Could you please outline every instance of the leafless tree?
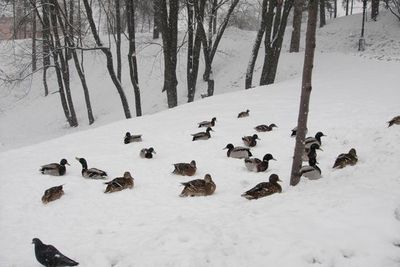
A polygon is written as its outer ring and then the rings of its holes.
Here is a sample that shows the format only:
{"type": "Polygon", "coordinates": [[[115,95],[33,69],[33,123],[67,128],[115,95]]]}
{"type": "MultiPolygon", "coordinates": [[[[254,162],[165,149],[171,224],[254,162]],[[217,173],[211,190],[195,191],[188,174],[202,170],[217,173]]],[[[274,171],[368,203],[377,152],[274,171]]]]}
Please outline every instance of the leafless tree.
{"type": "Polygon", "coordinates": [[[300,173],[299,173],[302,163],[302,156],[304,149],[304,144],[306,132],[309,109],[309,104],[312,87],[312,73],[314,61],[314,56],[316,40],[315,41],[317,23],[318,7],[318,0],[308,0],[308,19],[306,37],[306,42],[305,55],[303,68],[302,87],[298,119],[295,150],[294,151],[294,155],[291,173],[290,185],[294,186],[298,184],[300,180],[300,173]]]}

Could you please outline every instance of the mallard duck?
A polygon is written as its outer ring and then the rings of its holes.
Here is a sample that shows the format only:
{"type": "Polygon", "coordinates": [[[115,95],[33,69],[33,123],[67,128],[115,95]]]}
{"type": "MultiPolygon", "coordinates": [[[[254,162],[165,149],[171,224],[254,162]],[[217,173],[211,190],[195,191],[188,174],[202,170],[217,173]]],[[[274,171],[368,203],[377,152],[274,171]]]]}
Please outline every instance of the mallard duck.
{"type": "MultiPolygon", "coordinates": [[[[297,126],[290,131],[292,131],[291,136],[291,137],[295,137],[297,134],[297,126]]],[[[308,131],[308,130],[306,127],[306,135],[308,131]]]]}
{"type": "Polygon", "coordinates": [[[44,194],[42,197],[42,201],[45,205],[46,204],[49,202],[59,199],[64,193],[63,189],[63,185],[59,185],[61,186],[55,186],[45,190],[44,194]]]}
{"type": "Polygon", "coordinates": [[[257,142],[256,140],[261,140],[259,139],[257,134],[252,135],[254,136],[246,136],[242,137],[243,143],[247,146],[252,147],[256,146],[257,142]]]}
{"type": "Polygon", "coordinates": [[[322,144],[321,137],[327,135],[325,135],[321,132],[317,132],[315,136],[316,137],[307,137],[305,140],[305,148],[307,148],[311,147],[312,144],[318,144],[320,147],[322,144]]]}
{"type": "Polygon", "coordinates": [[[156,154],[156,153],[153,147],[149,147],[151,148],[145,148],[141,149],[140,154],[140,156],[141,158],[145,158],[149,159],[153,158],[153,153],[156,154]]]}
{"type": "Polygon", "coordinates": [[[269,165],[269,160],[274,160],[276,161],[271,154],[267,153],[269,154],[264,155],[263,160],[261,160],[257,158],[249,158],[244,160],[246,168],[250,171],[257,172],[262,172],[267,170],[269,165]]]}
{"type": "Polygon", "coordinates": [[[203,179],[198,179],[183,183],[181,183],[184,187],[180,195],[180,197],[195,196],[206,196],[211,195],[215,192],[216,186],[214,182],[213,182],[210,174],[206,174],[203,179]]]}
{"type": "Polygon", "coordinates": [[[46,174],[56,176],[61,176],[65,174],[66,173],[66,169],[65,165],[70,165],[65,158],[60,161],[60,163],[52,163],[45,165],[41,166],[40,170],[42,174],[46,174]]]}
{"type": "Polygon", "coordinates": [[[127,132],[124,138],[124,143],[127,144],[128,144],[132,142],[138,142],[142,141],[142,135],[131,135],[130,132],[127,132]]]}
{"type": "Polygon", "coordinates": [[[214,131],[211,129],[213,128],[207,127],[206,132],[201,132],[194,134],[192,134],[193,138],[192,141],[201,140],[206,140],[210,138],[211,137],[210,132],[210,131],[214,131]]]}
{"type": "Polygon", "coordinates": [[[317,155],[316,149],[317,150],[323,151],[318,144],[314,143],[316,144],[312,144],[311,147],[307,148],[305,147],[303,152],[302,159],[304,161],[308,161],[313,158],[316,159],[317,155]]]}
{"type": "Polygon", "coordinates": [[[400,116],[397,116],[395,117],[389,121],[388,122],[388,127],[390,127],[394,124],[400,125],[400,116]]]}
{"type": "Polygon", "coordinates": [[[189,163],[178,163],[174,164],[174,169],[173,173],[176,174],[186,176],[193,176],[195,173],[197,169],[195,160],[193,160],[189,163]]]}
{"type": "Polygon", "coordinates": [[[264,124],[256,126],[257,127],[254,127],[255,130],[259,132],[267,132],[272,131],[274,127],[278,127],[273,123],[269,125],[270,126],[264,124]]]}
{"type": "Polygon", "coordinates": [[[258,184],[254,187],[243,194],[241,196],[246,198],[247,199],[251,200],[252,199],[256,199],[264,197],[271,195],[275,193],[279,193],[283,192],[281,187],[278,183],[278,181],[282,182],[279,178],[279,176],[275,174],[271,174],[269,178],[269,182],[263,182],[258,184]]]}
{"type": "Polygon", "coordinates": [[[52,245],[47,245],[42,243],[38,238],[34,238],[32,241],[32,245],[33,243],[35,248],[35,256],[38,262],[44,266],[49,267],[74,266],[77,266],[79,263],[69,258],[64,255],[52,245]]]}
{"type": "Polygon", "coordinates": [[[343,168],[348,165],[350,165],[352,166],[356,164],[358,160],[357,153],[356,155],[356,150],[353,148],[351,148],[349,152],[341,154],[337,157],[333,166],[333,168],[343,168]]]}
{"type": "Polygon", "coordinates": [[[92,168],[88,169],[88,167],[86,159],[77,157],[74,158],[80,162],[82,166],[82,170],[81,173],[84,178],[97,179],[106,179],[107,177],[107,173],[104,171],[96,168],[92,168]]]}
{"type": "Polygon", "coordinates": [[[248,110],[239,113],[237,117],[240,118],[248,117],[249,115],[249,110],[247,109],[248,110]]]}
{"type": "Polygon", "coordinates": [[[213,127],[215,126],[216,118],[214,117],[210,120],[212,121],[203,121],[198,123],[198,127],[200,128],[201,127],[213,127]]]}
{"type": "Polygon", "coordinates": [[[124,173],[123,177],[118,177],[109,182],[106,182],[107,186],[105,192],[103,193],[110,193],[120,191],[128,188],[130,189],[134,187],[134,180],[131,175],[128,171],[124,173]]]}
{"type": "Polygon", "coordinates": [[[238,146],[239,147],[234,147],[233,144],[229,143],[224,149],[228,149],[227,154],[228,157],[237,158],[239,159],[248,158],[252,156],[252,153],[251,153],[249,148],[242,147],[238,146]]]}
{"type": "Polygon", "coordinates": [[[302,176],[306,177],[311,180],[313,180],[320,179],[322,176],[321,170],[316,164],[318,163],[315,158],[311,158],[309,161],[309,165],[307,166],[303,166],[300,170],[300,176],[302,176]]]}

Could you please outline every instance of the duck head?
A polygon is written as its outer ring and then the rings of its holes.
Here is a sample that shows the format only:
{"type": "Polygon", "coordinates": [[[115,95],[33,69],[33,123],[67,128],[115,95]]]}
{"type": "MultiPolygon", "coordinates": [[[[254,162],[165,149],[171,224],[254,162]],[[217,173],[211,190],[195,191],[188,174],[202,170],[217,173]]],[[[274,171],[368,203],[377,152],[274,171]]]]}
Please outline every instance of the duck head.
{"type": "Polygon", "coordinates": [[[310,150],[310,151],[313,150],[318,150],[323,151],[318,144],[315,143],[311,145],[310,150]]]}
{"type": "Polygon", "coordinates": [[[123,176],[125,178],[132,178],[132,177],[129,171],[126,171],[123,176]]]}
{"type": "Polygon", "coordinates": [[[156,154],[156,153],[153,147],[150,147],[148,150],[148,152],[156,154]]]}
{"type": "Polygon", "coordinates": [[[211,120],[211,122],[216,122],[216,117],[213,117],[211,120]]]}
{"type": "Polygon", "coordinates": [[[126,132],[125,138],[129,138],[131,136],[130,132],[126,132]]]}
{"type": "Polygon", "coordinates": [[[275,124],[273,123],[269,125],[270,128],[274,128],[274,127],[278,128],[279,127],[275,124]]]}
{"type": "Polygon", "coordinates": [[[325,136],[327,135],[325,135],[321,132],[317,132],[315,136],[317,139],[322,137],[323,136],[327,137],[325,136]]]}
{"type": "Polygon", "coordinates": [[[226,149],[230,150],[234,148],[233,144],[229,143],[230,144],[227,144],[225,148],[222,149],[226,149]]]}
{"type": "Polygon", "coordinates": [[[353,148],[351,148],[349,152],[349,154],[355,157],[357,157],[356,150],[353,148]]]}
{"type": "Polygon", "coordinates": [[[211,130],[212,131],[214,132],[214,131],[211,127],[207,127],[206,131],[208,134],[211,130]]]}
{"type": "Polygon", "coordinates": [[[254,139],[255,141],[255,139],[260,140],[257,134],[255,134],[251,137],[254,139]]]}
{"type": "Polygon", "coordinates": [[[43,244],[40,239],[36,238],[33,238],[32,240],[32,244],[38,245],[42,245],[43,244]]]}
{"type": "Polygon", "coordinates": [[[269,182],[272,183],[282,182],[279,178],[280,177],[276,174],[271,174],[269,178],[269,182]]]}
{"type": "Polygon", "coordinates": [[[75,159],[79,161],[85,170],[86,168],[87,170],[87,161],[83,158],[75,157],[75,159]]]}
{"type": "Polygon", "coordinates": [[[205,182],[212,182],[212,178],[210,174],[206,174],[204,177],[205,182]]]}
{"type": "Polygon", "coordinates": [[[263,157],[263,161],[275,160],[276,161],[275,157],[274,159],[272,155],[268,153],[269,154],[267,154],[263,157]]]}
{"type": "Polygon", "coordinates": [[[190,163],[190,164],[192,167],[196,167],[196,161],[194,160],[193,159],[190,163]]]}
{"type": "Polygon", "coordinates": [[[61,163],[59,164],[64,166],[65,165],[69,165],[70,167],[70,165],[66,159],[63,159],[59,162],[61,163]]]}

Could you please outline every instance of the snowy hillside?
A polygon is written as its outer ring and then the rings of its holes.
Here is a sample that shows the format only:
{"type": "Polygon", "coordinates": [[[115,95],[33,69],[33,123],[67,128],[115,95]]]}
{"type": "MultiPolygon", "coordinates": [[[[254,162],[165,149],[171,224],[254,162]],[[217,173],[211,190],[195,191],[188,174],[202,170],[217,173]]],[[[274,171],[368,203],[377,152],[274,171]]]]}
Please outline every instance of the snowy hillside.
{"type": "MultiPolygon", "coordinates": [[[[79,131],[104,125],[124,118],[119,97],[106,71],[104,56],[98,52],[87,52],[84,60],[91,97],[93,110],[96,120],[94,125],[88,126],[85,103],[80,83],[76,74],[72,72],[72,93],[80,126],[74,130],[68,127],[62,111],[58,94],[51,94],[44,99],[40,73],[16,88],[12,87],[2,87],[0,91],[0,152],[12,149],[79,131]]],[[[360,56],[372,60],[362,61],[366,69],[378,67],[376,59],[387,61],[396,61],[400,60],[399,47],[399,22],[389,13],[382,12],[378,22],[367,21],[366,32],[367,51],[358,54],[356,47],[360,30],[361,16],[357,15],[330,20],[327,26],[317,31],[317,44],[316,67],[318,72],[330,77],[336,77],[335,71],[349,72],[352,80],[361,80],[365,73],[358,65],[360,56]]],[[[245,73],[250,52],[256,33],[229,28],[223,38],[213,66],[215,81],[215,94],[243,90],[245,73]]],[[[149,34],[138,34],[138,52],[139,78],[144,114],[151,114],[166,109],[166,96],[161,91],[163,75],[162,64],[162,52],[159,45],[154,43],[149,34]]],[[[291,54],[287,53],[291,27],[288,27],[277,75],[277,82],[293,79],[295,83],[300,84],[303,58],[303,54],[291,54]]],[[[181,105],[187,101],[186,77],[186,53],[184,45],[179,55],[178,76],[178,100],[181,105]]],[[[123,71],[122,80],[132,112],[134,113],[134,96],[127,69],[126,56],[123,54],[123,71]]],[[[7,64],[14,49],[7,43],[2,43],[0,48],[3,56],[0,60],[1,67],[9,70],[12,66],[7,64]]],[[[263,48],[260,49],[260,57],[255,67],[254,86],[258,83],[261,69],[263,48]]],[[[200,94],[206,92],[206,84],[200,79],[203,67],[201,65],[197,90],[196,99],[200,99],[200,94]]],[[[50,92],[57,91],[55,75],[51,74],[49,80],[50,92]]],[[[396,67],[391,70],[386,70],[387,74],[397,75],[396,67]]],[[[16,52],[25,53],[20,43],[16,48],[16,52]]],[[[127,52],[127,43],[123,42],[123,53],[127,52]]],[[[305,31],[305,24],[301,29],[305,31]]]]}
{"type": "Polygon", "coordinates": [[[392,267],[400,265],[400,175],[398,171],[400,154],[399,142],[400,126],[387,127],[386,121],[399,114],[398,63],[376,61],[335,53],[320,53],[317,57],[309,120],[309,134],[322,130],[327,136],[323,141],[323,150],[318,157],[324,178],[317,181],[302,180],[298,187],[288,187],[294,140],[289,137],[297,118],[300,82],[296,79],[282,82],[272,86],[216,96],[152,115],[125,120],[0,154],[0,227],[2,234],[0,241],[0,261],[2,266],[25,267],[38,266],[30,240],[35,237],[53,245],[68,256],[88,267],[167,266],[316,266],[335,266],[392,267]],[[254,134],[253,126],[273,122],[280,127],[271,132],[259,134],[261,140],[252,151],[259,159],[266,153],[272,153],[276,159],[266,173],[249,173],[243,161],[226,157],[226,143],[242,145],[241,136],[254,134]],[[86,157],[90,166],[108,170],[111,179],[130,170],[135,180],[135,188],[111,194],[103,194],[105,187],[102,181],[88,180],[81,177],[81,166],[73,157],[86,157]],[[181,182],[201,177],[210,172],[217,186],[215,194],[208,197],[180,198],[181,182]],[[266,180],[271,173],[277,173],[283,181],[283,193],[252,201],[240,197],[241,193],[266,180]],[[192,142],[190,134],[198,132],[197,122],[215,117],[217,121],[211,140],[192,142]],[[38,172],[39,165],[58,161],[62,158],[68,159],[67,174],[61,177],[44,176],[38,172]],[[331,169],[337,155],[347,151],[352,147],[357,149],[359,161],[356,166],[338,170],[331,169]],[[173,163],[193,160],[197,161],[198,170],[194,177],[186,178],[172,175],[173,163]],[[45,189],[64,183],[65,196],[44,206],[40,200],[45,189]],[[143,142],[124,145],[122,141],[126,131],[143,134],[143,142]],[[139,158],[140,148],[153,146],[157,153],[153,160],[139,158]],[[250,108],[250,118],[236,119],[237,113],[250,108]]]}

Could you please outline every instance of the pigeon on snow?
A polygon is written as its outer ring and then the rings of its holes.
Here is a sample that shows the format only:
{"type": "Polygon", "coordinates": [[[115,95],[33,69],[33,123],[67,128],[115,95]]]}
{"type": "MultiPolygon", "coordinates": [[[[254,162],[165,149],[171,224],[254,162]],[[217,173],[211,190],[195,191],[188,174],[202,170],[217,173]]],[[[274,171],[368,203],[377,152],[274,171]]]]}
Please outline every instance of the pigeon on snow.
{"type": "Polygon", "coordinates": [[[43,244],[38,238],[33,238],[32,242],[35,246],[35,255],[38,262],[47,267],[51,267],[72,266],[77,266],[79,263],[71,259],[70,259],[58,251],[54,246],[50,245],[43,244]]]}

